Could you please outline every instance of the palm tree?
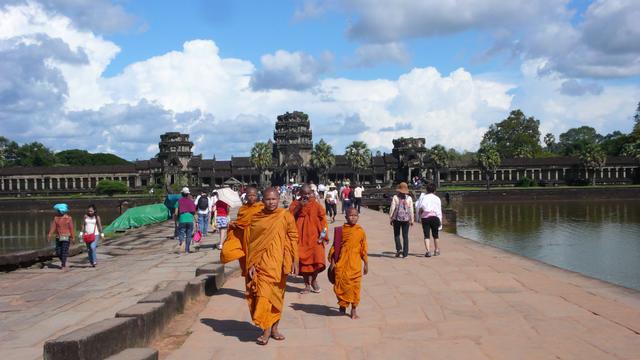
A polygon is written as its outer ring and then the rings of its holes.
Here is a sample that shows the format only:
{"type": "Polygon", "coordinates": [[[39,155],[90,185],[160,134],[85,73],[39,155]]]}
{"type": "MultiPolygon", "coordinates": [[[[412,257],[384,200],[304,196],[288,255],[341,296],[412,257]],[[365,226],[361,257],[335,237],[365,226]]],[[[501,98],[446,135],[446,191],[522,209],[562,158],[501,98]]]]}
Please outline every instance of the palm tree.
{"type": "Polygon", "coordinates": [[[326,181],[325,176],[327,170],[335,165],[335,155],[334,157],[332,146],[324,141],[325,140],[321,139],[315,146],[311,154],[311,164],[316,170],[320,176],[320,181],[326,181]]]}
{"type": "Polygon", "coordinates": [[[490,188],[490,175],[494,174],[496,169],[501,165],[501,159],[499,153],[494,145],[485,143],[481,145],[481,146],[477,153],[477,158],[481,166],[485,171],[485,176],[487,183],[486,187],[488,191],[490,188]]]}
{"type": "Polygon", "coordinates": [[[370,151],[366,143],[362,141],[355,141],[346,147],[345,152],[345,156],[352,166],[356,172],[357,182],[360,182],[359,176],[361,171],[368,168],[370,164],[372,156],[370,151]]]}
{"type": "Polygon", "coordinates": [[[260,142],[256,142],[253,147],[251,151],[250,161],[255,168],[259,171],[260,175],[260,183],[263,184],[264,182],[265,172],[272,164],[273,157],[272,156],[272,147],[268,143],[260,142]]]}
{"type": "Polygon", "coordinates": [[[596,170],[601,168],[605,165],[606,161],[606,154],[599,145],[591,143],[585,146],[579,154],[578,156],[583,163],[588,174],[588,170],[593,170],[592,185],[595,186],[596,184],[596,170]]]}
{"type": "Polygon", "coordinates": [[[636,142],[625,144],[623,147],[621,155],[624,156],[633,157],[638,160],[640,160],[640,140],[634,141],[636,142]]]}
{"type": "Polygon", "coordinates": [[[440,170],[448,166],[449,155],[445,147],[439,144],[437,144],[431,148],[429,152],[429,156],[434,164],[436,175],[435,173],[436,179],[436,186],[439,187],[440,185],[440,170]]]}

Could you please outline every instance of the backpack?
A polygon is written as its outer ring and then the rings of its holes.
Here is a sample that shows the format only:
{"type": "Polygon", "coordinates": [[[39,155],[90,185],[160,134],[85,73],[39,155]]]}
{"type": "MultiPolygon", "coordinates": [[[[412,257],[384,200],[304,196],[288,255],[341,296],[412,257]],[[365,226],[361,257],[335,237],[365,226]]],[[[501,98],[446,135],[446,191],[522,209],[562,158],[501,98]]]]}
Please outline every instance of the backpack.
{"type": "Polygon", "coordinates": [[[396,209],[395,220],[400,221],[406,222],[411,220],[411,216],[407,204],[406,199],[399,199],[399,203],[397,208],[396,209]]]}
{"type": "Polygon", "coordinates": [[[197,205],[198,209],[203,211],[208,209],[209,205],[208,198],[205,196],[201,196],[198,200],[198,201],[197,205]]]}

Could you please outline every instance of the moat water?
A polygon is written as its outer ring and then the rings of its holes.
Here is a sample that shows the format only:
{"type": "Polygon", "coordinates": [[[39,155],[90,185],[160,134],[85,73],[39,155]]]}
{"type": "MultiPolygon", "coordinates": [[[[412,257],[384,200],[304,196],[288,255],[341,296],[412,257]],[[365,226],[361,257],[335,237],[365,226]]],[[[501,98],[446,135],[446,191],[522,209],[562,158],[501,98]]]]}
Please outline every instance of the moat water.
{"type": "Polygon", "coordinates": [[[458,215],[456,233],[464,237],[510,251],[520,255],[630,288],[640,290],[640,199],[634,200],[590,201],[480,202],[468,202],[455,205],[458,215]]]}

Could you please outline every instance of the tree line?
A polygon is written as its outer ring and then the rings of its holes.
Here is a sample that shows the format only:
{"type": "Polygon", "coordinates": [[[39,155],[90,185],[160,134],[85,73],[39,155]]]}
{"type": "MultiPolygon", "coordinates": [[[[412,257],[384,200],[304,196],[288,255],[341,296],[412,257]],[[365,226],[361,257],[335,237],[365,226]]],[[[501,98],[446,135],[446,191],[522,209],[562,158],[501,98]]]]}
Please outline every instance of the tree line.
{"type": "Polygon", "coordinates": [[[0,167],[11,166],[75,166],[98,165],[120,165],[131,164],[130,162],[113,154],[105,153],[90,153],[84,150],[74,149],[57,152],[52,151],[41,143],[37,142],[28,143],[20,145],[14,141],[0,135],[0,167]]]}

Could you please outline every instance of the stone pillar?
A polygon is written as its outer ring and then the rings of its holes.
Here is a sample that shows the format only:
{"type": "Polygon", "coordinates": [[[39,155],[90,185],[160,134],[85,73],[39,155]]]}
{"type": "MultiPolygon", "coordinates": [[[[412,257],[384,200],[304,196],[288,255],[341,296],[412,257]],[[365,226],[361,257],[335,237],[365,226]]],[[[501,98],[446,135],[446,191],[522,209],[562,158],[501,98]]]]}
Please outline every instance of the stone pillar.
{"type": "Polygon", "coordinates": [[[466,170],[464,170],[462,171],[463,175],[463,181],[467,181],[467,174],[466,170]]]}

